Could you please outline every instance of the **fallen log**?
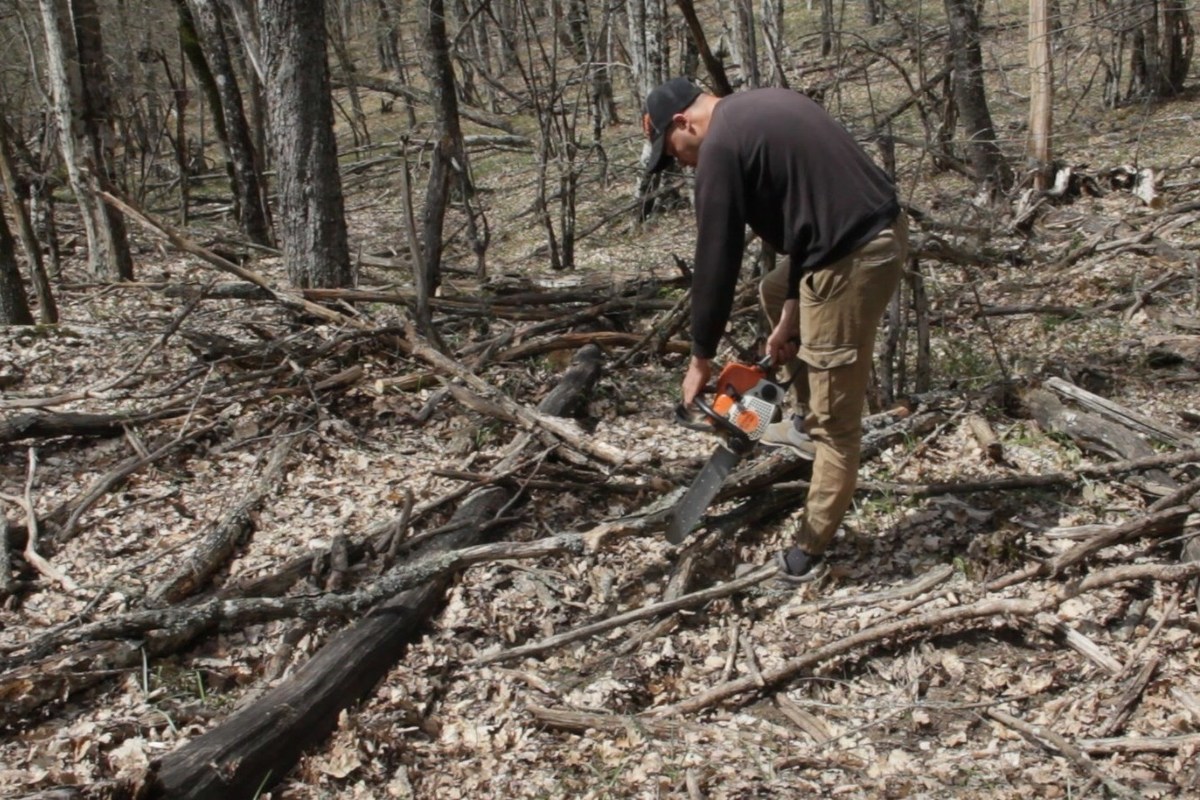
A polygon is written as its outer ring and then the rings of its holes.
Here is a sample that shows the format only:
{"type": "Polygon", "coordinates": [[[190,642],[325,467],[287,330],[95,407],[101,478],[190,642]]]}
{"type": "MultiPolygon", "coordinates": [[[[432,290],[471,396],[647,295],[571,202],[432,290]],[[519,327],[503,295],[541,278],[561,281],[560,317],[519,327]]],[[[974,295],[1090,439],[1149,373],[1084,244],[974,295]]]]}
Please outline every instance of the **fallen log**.
{"type": "Polygon", "coordinates": [[[1190,449],[1196,447],[1197,441],[1194,437],[1174,427],[1088,391],[1058,377],[1051,377],[1045,381],[1045,386],[1058,394],[1073,400],[1082,406],[1103,416],[1118,424],[1177,447],[1190,449]]]}
{"type": "Polygon", "coordinates": [[[288,431],[283,431],[269,456],[263,474],[251,491],[228,511],[177,569],[147,599],[147,605],[161,605],[177,602],[198,591],[221,566],[248,534],[252,527],[251,516],[275,488],[295,439],[288,431]]]}
{"type": "Polygon", "coordinates": [[[26,439],[41,439],[61,437],[104,437],[121,435],[126,426],[143,424],[147,422],[187,414],[187,407],[177,406],[158,411],[137,413],[96,414],[73,412],[58,412],[54,413],[28,412],[0,422],[0,445],[26,439]]]}
{"type": "MultiPolygon", "coordinates": [[[[274,688],[255,702],[238,710],[224,723],[152,764],[152,796],[189,800],[250,797],[281,780],[306,748],[322,740],[335,726],[339,712],[369,693],[393,665],[412,635],[440,608],[451,577],[447,576],[396,596],[353,626],[339,633],[287,682],[274,688]]],[[[506,506],[510,492],[498,487],[487,487],[472,493],[454,514],[455,519],[474,523],[436,542],[440,549],[465,547],[478,541],[481,524],[506,506]]],[[[599,363],[593,358],[579,359],[563,380],[571,380],[583,390],[591,388],[599,374],[599,363]]],[[[539,406],[542,415],[558,414],[560,407],[539,406]]],[[[559,402],[576,399],[555,395],[559,402]]]]}

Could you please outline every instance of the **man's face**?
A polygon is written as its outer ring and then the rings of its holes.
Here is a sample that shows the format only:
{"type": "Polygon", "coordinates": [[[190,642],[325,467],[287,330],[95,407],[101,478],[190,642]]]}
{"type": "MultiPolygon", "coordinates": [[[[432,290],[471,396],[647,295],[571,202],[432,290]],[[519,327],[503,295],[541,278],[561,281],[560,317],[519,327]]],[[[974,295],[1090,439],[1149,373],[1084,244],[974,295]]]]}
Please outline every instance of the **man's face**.
{"type": "Polygon", "coordinates": [[[686,113],[681,112],[674,116],[664,138],[664,152],[674,158],[682,165],[694,167],[697,163],[701,140],[696,128],[689,119],[686,113]]]}

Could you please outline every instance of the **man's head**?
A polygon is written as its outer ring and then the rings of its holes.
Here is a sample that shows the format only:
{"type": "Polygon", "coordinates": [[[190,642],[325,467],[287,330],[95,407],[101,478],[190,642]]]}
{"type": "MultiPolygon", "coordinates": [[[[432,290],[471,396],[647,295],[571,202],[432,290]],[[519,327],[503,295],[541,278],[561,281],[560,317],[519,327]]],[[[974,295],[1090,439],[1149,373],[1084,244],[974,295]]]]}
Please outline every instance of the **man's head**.
{"type": "Polygon", "coordinates": [[[684,136],[675,135],[674,127],[681,124],[686,127],[688,122],[686,112],[704,92],[686,78],[678,77],[661,84],[650,93],[646,101],[646,110],[643,116],[643,130],[652,145],[651,153],[647,169],[650,174],[666,168],[676,156],[684,163],[694,165],[694,160],[687,160],[691,142],[684,136]]]}

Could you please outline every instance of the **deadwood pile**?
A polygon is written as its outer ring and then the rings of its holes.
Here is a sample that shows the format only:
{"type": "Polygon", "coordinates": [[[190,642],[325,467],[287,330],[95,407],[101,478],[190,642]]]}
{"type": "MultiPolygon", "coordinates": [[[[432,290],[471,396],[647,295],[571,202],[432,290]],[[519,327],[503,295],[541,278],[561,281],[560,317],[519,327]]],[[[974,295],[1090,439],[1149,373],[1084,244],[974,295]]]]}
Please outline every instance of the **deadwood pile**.
{"type": "MultiPolygon", "coordinates": [[[[0,560],[0,794],[49,797],[946,797],[1164,797],[1200,794],[1200,676],[1197,634],[1200,328],[1195,229],[1200,166],[1179,164],[1152,204],[1114,182],[1098,197],[1019,204],[988,243],[964,235],[930,209],[911,206],[917,258],[888,327],[857,504],[833,548],[831,577],[801,592],[776,586],[769,563],[803,501],[807,465],[780,453],[755,455],[731,478],[703,528],[677,549],[661,537],[669,510],[714,443],[669,418],[685,353],[687,274],[667,262],[659,270],[582,272],[553,283],[525,277],[449,281],[433,309],[450,352],[440,351],[409,327],[411,296],[379,271],[358,290],[286,292],[270,257],[244,268],[142,217],[146,248],[166,235],[176,257],[157,255],[157,280],[101,287],[79,283],[62,289],[64,325],[4,331],[0,560]]],[[[734,339],[748,342],[754,314],[752,290],[740,299],[734,339]]]]}

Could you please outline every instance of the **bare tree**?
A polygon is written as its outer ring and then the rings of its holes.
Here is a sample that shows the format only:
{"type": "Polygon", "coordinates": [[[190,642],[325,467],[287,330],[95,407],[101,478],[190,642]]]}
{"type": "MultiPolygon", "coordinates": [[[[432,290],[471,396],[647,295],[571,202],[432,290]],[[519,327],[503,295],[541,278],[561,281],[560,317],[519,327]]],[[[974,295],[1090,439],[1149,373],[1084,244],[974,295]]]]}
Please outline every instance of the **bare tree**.
{"type": "Polygon", "coordinates": [[[59,143],[70,184],[81,209],[88,243],[88,267],[94,275],[131,280],[133,269],[124,226],[119,214],[108,210],[99,197],[99,191],[112,189],[109,172],[111,139],[111,119],[107,105],[103,52],[99,31],[98,12],[90,0],[39,0],[46,46],[48,80],[51,88],[52,107],[59,134],[59,143]]]}
{"type": "Polygon", "coordinates": [[[1048,188],[1050,177],[1053,94],[1053,69],[1051,51],[1050,18],[1050,5],[1048,0],[1030,0],[1029,37],[1029,56],[1031,79],[1028,146],[1027,153],[1034,167],[1034,184],[1036,189],[1041,190],[1048,188]]]}
{"type": "Polygon", "coordinates": [[[980,43],[980,24],[974,0],[944,0],[949,24],[949,41],[953,62],[953,91],[961,125],[965,129],[968,154],[978,183],[995,189],[1007,187],[1011,181],[1010,172],[1004,156],[997,143],[995,130],[988,106],[983,79],[983,67],[980,43]]]}
{"type": "MultiPolygon", "coordinates": [[[[399,11],[398,4],[394,9],[392,0],[378,0],[380,26],[378,43],[381,64],[392,71],[400,85],[409,86],[403,46],[403,41],[398,23],[399,11]]],[[[415,127],[417,123],[414,105],[409,95],[401,95],[401,101],[404,105],[409,127],[415,127]]]]}
{"type": "Polygon", "coordinates": [[[609,6],[603,6],[603,14],[598,26],[594,23],[586,0],[568,0],[567,18],[572,51],[576,62],[583,67],[589,78],[590,91],[589,100],[593,124],[593,139],[599,143],[601,129],[617,120],[617,112],[610,72],[605,57],[610,27],[609,6]]]}
{"type": "Polygon", "coordinates": [[[771,85],[787,88],[788,84],[783,65],[786,49],[784,37],[784,7],[783,0],[762,0],[761,22],[762,26],[763,40],[771,66],[771,85]]]}
{"type": "Polygon", "coordinates": [[[664,0],[626,0],[627,38],[635,100],[639,107],[655,87],[669,78],[666,15],[664,0]]]}
{"type": "Polygon", "coordinates": [[[3,214],[0,212],[0,325],[30,325],[34,322],[16,259],[15,250],[15,242],[3,214]]]}
{"type": "Polygon", "coordinates": [[[256,0],[261,41],[258,55],[264,71],[271,143],[278,177],[280,239],[291,282],[298,287],[349,287],[354,282],[349,253],[342,187],[338,167],[325,32],[324,0],[256,0]]]}
{"type": "Polygon", "coordinates": [[[251,241],[266,245],[272,244],[269,213],[265,192],[259,177],[261,170],[260,158],[254,147],[251,128],[244,109],[241,91],[227,41],[227,25],[221,5],[214,0],[176,0],[183,23],[194,22],[201,50],[191,62],[209,96],[217,135],[224,145],[234,198],[234,212],[242,230],[251,241]]]}
{"type": "Polygon", "coordinates": [[[1194,30],[1189,20],[1186,3],[1181,0],[1131,0],[1128,33],[1130,40],[1130,83],[1128,98],[1162,98],[1175,95],[1182,89],[1189,69],[1194,47],[1194,30]]]}
{"type": "MultiPolygon", "coordinates": [[[[422,263],[414,265],[419,307],[427,307],[428,300],[439,284],[443,243],[442,238],[454,169],[463,169],[461,129],[458,113],[456,82],[451,61],[445,21],[445,6],[443,0],[428,0],[421,3],[420,22],[424,44],[423,65],[434,99],[434,111],[436,118],[436,131],[422,221],[422,263]]],[[[427,311],[418,316],[425,335],[435,335],[427,311]]]]}
{"type": "Polygon", "coordinates": [[[741,57],[740,68],[743,81],[751,88],[758,88],[761,84],[758,61],[757,30],[755,19],[753,0],[733,0],[735,34],[738,38],[741,57]]]}
{"type": "MultiPolygon", "coordinates": [[[[352,75],[358,70],[347,46],[347,33],[348,21],[345,15],[334,13],[329,16],[328,41],[342,73],[352,75]]],[[[353,81],[348,81],[346,87],[346,93],[350,101],[351,112],[344,115],[348,122],[356,147],[370,143],[370,135],[359,91],[353,81]]]]}
{"type": "MultiPolygon", "coordinates": [[[[25,201],[27,191],[19,183],[14,166],[7,121],[0,120],[0,180],[12,206],[12,215],[17,224],[21,242],[32,274],[34,290],[38,301],[39,321],[44,324],[58,323],[57,307],[42,257],[41,246],[37,240],[25,201]]],[[[16,307],[17,301],[9,305],[16,307]]]]}
{"type": "Polygon", "coordinates": [[[721,96],[731,94],[733,90],[721,61],[715,57],[710,48],[705,34],[695,10],[692,0],[675,0],[684,17],[696,47],[713,83],[715,93],[721,96]]]}

